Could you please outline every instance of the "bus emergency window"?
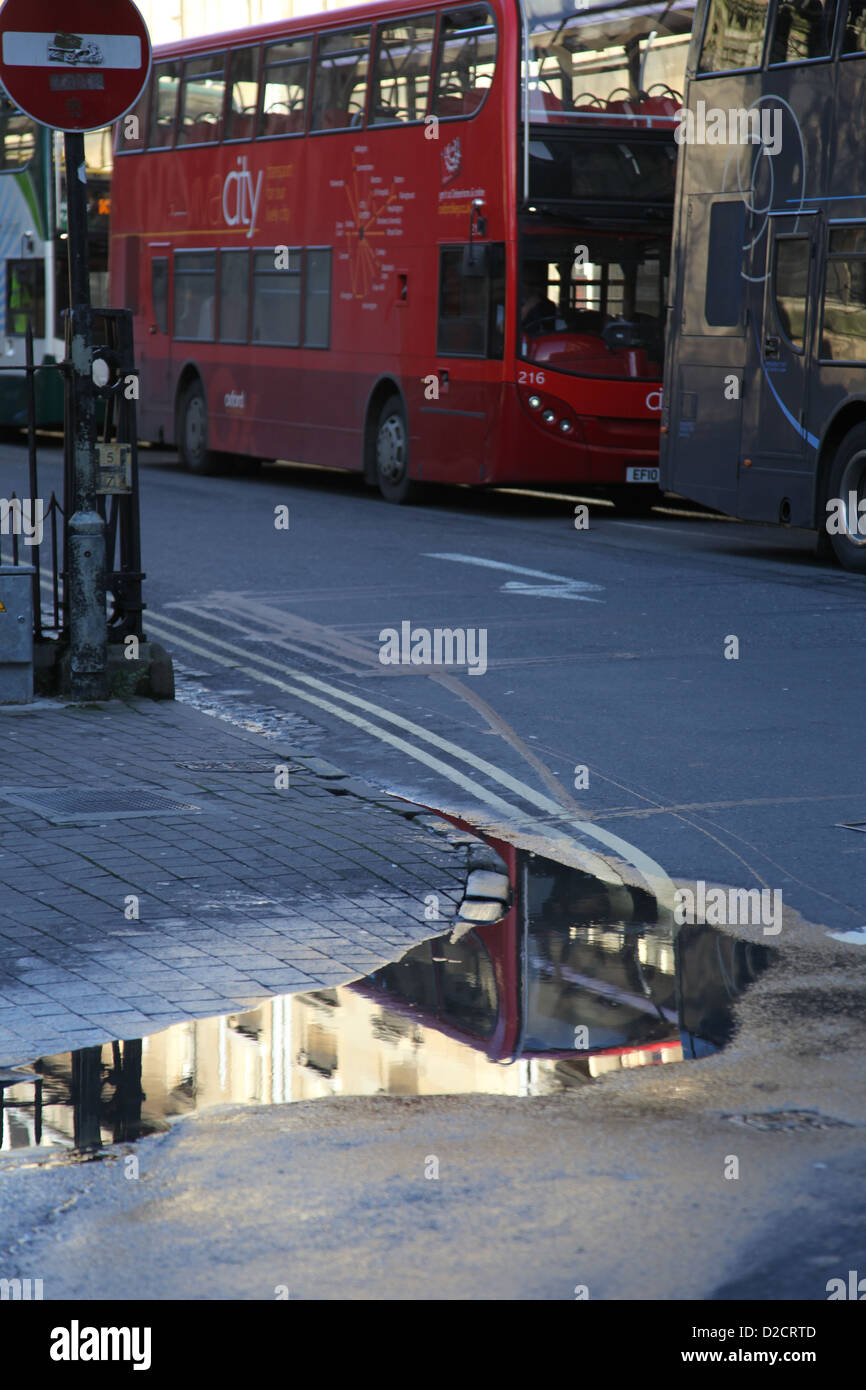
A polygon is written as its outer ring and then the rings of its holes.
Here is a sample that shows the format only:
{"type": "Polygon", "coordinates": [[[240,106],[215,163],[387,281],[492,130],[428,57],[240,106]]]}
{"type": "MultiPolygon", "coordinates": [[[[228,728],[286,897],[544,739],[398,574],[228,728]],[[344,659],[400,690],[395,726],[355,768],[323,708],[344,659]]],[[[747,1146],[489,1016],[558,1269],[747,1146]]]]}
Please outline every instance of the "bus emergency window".
{"type": "Polygon", "coordinates": [[[6,261],[6,333],[10,336],[21,336],[25,334],[28,320],[32,322],[34,337],[43,337],[45,330],[45,284],[44,261],[34,259],[11,259],[6,261]]]}
{"type": "Polygon", "coordinates": [[[184,252],[175,252],[174,265],[174,339],[200,341],[213,341],[215,336],[216,252],[184,252]]]}
{"type": "Polygon", "coordinates": [[[258,48],[244,48],[229,53],[228,100],[226,118],[225,140],[252,139],[254,135],[258,100],[258,48]]]}
{"type": "Polygon", "coordinates": [[[254,251],[252,337],[253,343],[292,346],[300,345],[301,270],[302,254],[300,248],[254,251]]]}
{"type": "Polygon", "coordinates": [[[740,200],[713,204],[710,213],[704,317],[709,327],[735,327],[740,323],[742,290],[741,266],[743,251],[745,204],[740,200]]]}
{"type": "Polygon", "coordinates": [[[331,273],[331,250],[324,248],[313,248],[306,251],[306,268],[304,298],[304,346],[317,348],[329,348],[331,273]]]}
{"type": "Polygon", "coordinates": [[[151,108],[148,147],[152,149],[169,147],[173,141],[179,84],[179,62],[167,62],[156,66],[154,72],[153,98],[151,108]]]}
{"type": "Polygon", "coordinates": [[[497,36],[494,16],[485,4],[447,12],[442,17],[439,37],[433,110],[440,117],[474,115],[483,102],[494,78],[497,47],[497,36]]]}
{"type": "Polygon", "coordinates": [[[832,361],[866,361],[866,226],[831,230],[825,276],[820,357],[832,361]]]}
{"type": "Polygon", "coordinates": [[[811,245],[810,239],[806,237],[787,237],[777,241],[775,247],[773,289],[777,321],[785,336],[797,351],[803,351],[811,245]]]}
{"type": "Polygon", "coordinates": [[[378,31],[374,84],[370,118],[371,125],[398,121],[409,122],[423,119],[426,114],[435,30],[435,16],[426,16],[381,26],[378,31]]]}
{"type": "Polygon", "coordinates": [[[246,342],[248,335],[249,276],[249,251],[235,249],[222,251],[220,255],[220,290],[219,339],[225,342],[246,342]]]}
{"type": "Polygon", "coordinates": [[[359,126],[363,124],[366,98],[371,30],[369,26],[319,35],[313,96],[311,129],[318,131],[359,126]]]}
{"type": "Polygon", "coordinates": [[[774,64],[801,61],[808,59],[828,57],[832,47],[836,10],[836,0],[778,0],[769,61],[774,64]]]}
{"type": "Polygon", "coordinates": [[[843,54],[857,54],[866,52],[866,0],[849,0],[848,10],[846,18],[841,50],[843,54]]]}
{"type": "Polygon", "coordinates": [[[709,73],[760,66],[762,57],[765,26],[770,0],[739,0],[735,6],[728,0],[710,0],[709,8],[698,67],[698,73],[709,73]]]}
{"type": "Polygon", "coordinates": [[[225,78],[226,53],[221,53],[188,60],[184,63],[178,144],[186,145],[218,142],[221,137],[222,119],[226,83],[225,78]]]}
{"type": "Polygon", "coordinates": [[[164,257],[156,257],[151,262],[151,299],[154,318],[158,331],[162,334],[168,334],[168,259],[164,257]]]}
{"type": "Polygon", "coordinates": [[[312,38],[306,37],[270,45],[265,51],[262,84],[262,104],[259,125],[259,135],[270,136],[303,133],[305,127],[312,47],[312,38]]]}
{"type": "Polygon", "coordinates": [[[0,94],[0,171],[19,170],[27,166],[33,157],[36,146],[36,127],[33,121],[22,113],[5,95],[0,94]]]}

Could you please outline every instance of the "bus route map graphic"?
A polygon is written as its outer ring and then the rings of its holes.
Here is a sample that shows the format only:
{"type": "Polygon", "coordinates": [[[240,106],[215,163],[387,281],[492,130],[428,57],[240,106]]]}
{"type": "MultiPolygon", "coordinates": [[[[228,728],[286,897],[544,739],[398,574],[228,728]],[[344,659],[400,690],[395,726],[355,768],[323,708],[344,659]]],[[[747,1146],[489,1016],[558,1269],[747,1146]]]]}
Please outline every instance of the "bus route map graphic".
{"type": "Polygon", "coordinates": [[[414,197],[414,193],[406,190],[404,176],[393,175],[389,180],[376,174],[374,164],[368,160],[367,146],[357,146],[354,151],[352,175],[349,179],[330,180],[331,188],[342,187],[346,196],[346,216],[337,219],[335,228],[336,240],[341,246],[340,257],[349,261],[350,288],[342,297],[362,300],[371,308],[378,307],[373,296],[383,293],[385,286],[382,275],[394,268],[386,263],[390,256],[389,243],[403,237],[403,211],[407,200],[414,197]]]}

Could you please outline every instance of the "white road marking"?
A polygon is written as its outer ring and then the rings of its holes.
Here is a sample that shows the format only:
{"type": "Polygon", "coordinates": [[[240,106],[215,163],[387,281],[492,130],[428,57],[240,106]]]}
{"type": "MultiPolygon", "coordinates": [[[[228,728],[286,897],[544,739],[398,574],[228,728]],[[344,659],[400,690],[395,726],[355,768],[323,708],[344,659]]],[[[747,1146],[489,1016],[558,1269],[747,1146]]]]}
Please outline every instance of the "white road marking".
{"type": "Polygon", "coordinates": [[[240,647],[208,635],[177,620],[148,610],[147,623],[163,638],[253,677],[324,709],[430,767],[510,819],[527,823],[522,812],[455,768],[349,710],[333,704],[334,698],[368,713],[472,767],[572,831],[568,836],[549,824],[530,822],[529,829],[556,845],[556,850],[605,882],[621,881],[621,877],[608,863],[592,851],[575,843],[574,834],[599,842],[639,871],[662,907],[673,907],[673,886],[664,869],[646,853],[613,832],[571,816],[558,803],[470,751],[378,705],[321,680],[259,656],[252,657],[240,647]],[[190,642],[182,633],[190,633],[233,654],[280,671],[296,681],[328,696],[327,700],[252,667],[239,665],[236,661],[190,642]]]}
{"type": "Polygon", "coordinates": [[[548,581],[544,586],[526,584],[519,581],[507,581],[500,589],[504,592],[518,592],[526,595],[567,598],[599,603],[605,601],[588,597],[589,591],[602,592],[604,587],[587,581],[549,573],[512,564],[459,553],[425,553],[425,558],[433,558],[500,570],[548,581]]]}

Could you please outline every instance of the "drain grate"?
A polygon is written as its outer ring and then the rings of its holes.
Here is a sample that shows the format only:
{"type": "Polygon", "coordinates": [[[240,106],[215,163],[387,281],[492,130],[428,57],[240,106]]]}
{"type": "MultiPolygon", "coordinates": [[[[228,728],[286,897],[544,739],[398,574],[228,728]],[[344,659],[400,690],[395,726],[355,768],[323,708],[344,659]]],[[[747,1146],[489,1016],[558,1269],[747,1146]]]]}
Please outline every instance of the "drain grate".
{"type": "Polygon", "coordinates": [[[1,787],[0,797],[14,805],[34,812],[57,824],[94,820],[116,819],[123,817],[188,814],[202,810],[197,804],[168,794],[135,787],[121,789],[76,787],[57,788],[37,787],[1,787]]]}
{"type": "Polygon", "coordinates": [[[758,1112],[726,1115],[725,1118],[735,1123],[773,1132],[780,1131],[801,1132],[851,1126],[845,1121],[813,1111],[797,1110],[771,1112],[758,1112]]]}

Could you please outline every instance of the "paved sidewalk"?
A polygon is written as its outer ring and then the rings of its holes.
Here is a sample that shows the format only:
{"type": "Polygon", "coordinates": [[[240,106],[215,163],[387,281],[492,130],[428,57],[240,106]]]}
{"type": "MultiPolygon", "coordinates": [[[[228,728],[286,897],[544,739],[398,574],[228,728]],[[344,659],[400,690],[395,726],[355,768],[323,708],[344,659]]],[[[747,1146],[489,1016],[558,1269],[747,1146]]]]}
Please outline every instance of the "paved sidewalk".
{"type": "Polygon", "coordinates": [[[374,792],[315,757],[299,757],[285,741],[266,740],[181,704],[140,701],[89,706],[45,702],[0,710],[0,1066],[116,1038],[135,1038],[180,1020],[230,1012],[268,994],[323,988],[363,976],[444,928],[424,917],[432,893],[442,920],[455,917],[467,877],[468,848],[434,829],[434,818],[418,819],[406,804],[374,792]],[[119,795],[138,789],[177,798],[194,808],[128,817],[109,814],[119,795]],[[76,793],[67,824],[24,805],[21,799],[50,789],[76,793]],[[275,788],[276,765],[289,765],[288,788],[275,788]]]}

